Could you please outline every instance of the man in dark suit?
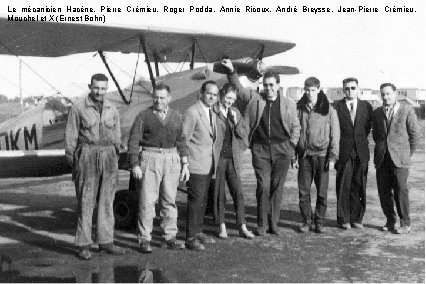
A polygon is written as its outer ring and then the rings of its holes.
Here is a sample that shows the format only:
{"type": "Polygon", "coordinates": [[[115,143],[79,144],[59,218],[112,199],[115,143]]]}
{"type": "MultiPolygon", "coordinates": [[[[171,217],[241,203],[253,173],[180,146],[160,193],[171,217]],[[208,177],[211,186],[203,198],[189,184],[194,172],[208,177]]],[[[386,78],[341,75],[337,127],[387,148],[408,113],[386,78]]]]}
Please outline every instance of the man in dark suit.
{"type": "Polygon", "coordinates": [[[396,87],[390,83],[385,83],[380,86],[381,96],[383,100],[383,106],[376,109],[373,113],[373,137],[376,144],[374,154],[374,161],[376,169],[377,185],[382,209],[387,219],[386,225],[382,228],[385,231],[393,231],[398,234],[406,234],[410,232],[409,201],[407,182],[410,164],[410,159],[419,143],[420,133],[415,112],[409,105],[398,103],[397,98],[396,87]],[[395,230],[396,216],[394,209],[394,200],[400,220],[400,228],[395,230]]]}
{"type": "Polygon", "coordinates": [[[334,104],[339,120],[341,136],[340,137],[339,158],[335,165],[336,171],[337,217],[337,223],[341,228],[346,230],[351,229],[351,226],[359,229],[363,228],[362,220],[366,209],[366,187],[369,156],[369,152],[367,136],[370,132],[371,128],[372,106],[367,102],[358,99],[359,91],[358,80],[355,78],[347,78],[343,80],[343,90],[346,97],[334,104]]]}
{"type": "Polygon", "coordinates": [[[279,92],[280,77],[277,73],[266,72],[263,77],[264,92],[259,93],[254,89],[243,88],[230,60],[224,58],[223,65],[227,67],[229,72],[228,77],[229,82],[234,84],[239,90],[237,97],[238,106],[245,110],[244,118],[248,126],[249,133],[248,140],[252,154],[252,162],[257,181],[256,195],[257,201],[257,220],[258,226],[256,234],[263,237],[266,233],[266,226],[270,227],[267,233],[279,235],[278,224],[280,216],[281,204],[285,181],[290,162],[294,155],[294,149],[299,139],[300,133],[300,123],[297,114],[295,103],[279,92]]]}
{"type": "Polygon", "coordinates": [[[202,229],[207,201],[207,194],[211,179],[214,178],[215,169],[218,160],[215,153],[214,143],[216,136],[216,116],[213,112],[212,107],[217,101],[219,89],[217,85],[214,81],[205,81],[201,88],[200,100],[189,108],[184,114],[183,131],[189,151],[188,159],[190,175],[187,202],[186,245],[188,249],[200,251],[205,249],[204,244],[215,243],[214,239],[202,233],[202,229]]]}

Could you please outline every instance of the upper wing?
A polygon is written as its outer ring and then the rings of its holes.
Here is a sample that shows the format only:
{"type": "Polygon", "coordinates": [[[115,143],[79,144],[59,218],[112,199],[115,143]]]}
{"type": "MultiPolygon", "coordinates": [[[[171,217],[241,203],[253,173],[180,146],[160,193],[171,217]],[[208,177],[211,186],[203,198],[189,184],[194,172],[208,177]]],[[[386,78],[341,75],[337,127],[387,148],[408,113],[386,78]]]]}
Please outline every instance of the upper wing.
{"type": "Polygon", "coordinates": [[[265,57],[284,52],[296,45],[290,42],[216,34],[148,27],[142,28],[63,23],[47,22],[19,22],[9,21],[5,18],[0,18],[0,54],[27,56],[55,57],[87,52],[95,52],[99,50],[117,52],[128,52],[137,53],[139,49],[139,37],[143,36],[150,56],[157,54],[163,60],[169,62],[182,62],[190,52],[192,44],[196,40],[195,62],[213,62],[221,60],[225,56],[234,59],[245,57],[253,57],[253,54],[262,49],[265,57]]]}

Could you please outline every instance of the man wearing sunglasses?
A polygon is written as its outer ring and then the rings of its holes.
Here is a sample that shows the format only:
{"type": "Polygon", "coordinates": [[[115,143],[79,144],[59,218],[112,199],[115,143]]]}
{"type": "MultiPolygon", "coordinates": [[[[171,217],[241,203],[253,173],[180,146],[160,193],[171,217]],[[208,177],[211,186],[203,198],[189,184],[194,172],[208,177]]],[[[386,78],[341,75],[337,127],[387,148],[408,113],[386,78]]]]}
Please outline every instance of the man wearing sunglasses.
{"type": "Polygon", "coordinates": [[[243,88],[230,59],[223,59],[222,64],[228,68],[228,81],[238,87],[237,97],[238,107],[245,110],[240,112],[245,113],[244,117],[249,129],[248,140],[252,154],[252,162],[257,180],[256,196],[257,200],[257,219],[258,227],[255,233],[259,236],[265,236],[267,225],[269,228],[268,233],[279,236],[278,225],[281,203],[286,175],[300,135],[300,126],[295,103],[282,95],[279,91],[280,78],[278,74],[270,72],[266,72],[263,77],[264,92],[259,93],[254,89],[243,88]]]}
{"type": "Polygon", "coordinates": [[[334,104],[339,120],[341,136],[340,134],[339,158],[335,164],[336,172],[337,217],[337,223],[342,229],[347,230],[352,228],[361,229],[363,228],[362,220],[366,209],[366,188],[369,156],[369,152],[367,136],[370,133],[372,121],[372,106],[366,101],[358,100],[359,92],[358,80],[355,78],[347,78],[343,80],[343,91],[346,97],[334,104]]]}

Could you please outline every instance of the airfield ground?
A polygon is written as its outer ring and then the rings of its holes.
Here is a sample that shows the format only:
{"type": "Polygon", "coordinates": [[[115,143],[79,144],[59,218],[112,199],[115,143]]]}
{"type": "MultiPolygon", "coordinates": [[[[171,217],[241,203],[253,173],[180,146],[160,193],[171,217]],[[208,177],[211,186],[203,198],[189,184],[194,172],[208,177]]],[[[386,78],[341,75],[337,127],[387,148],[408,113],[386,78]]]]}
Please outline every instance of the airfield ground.
{"type": "MultiPolygon", "coordinates": [[[[277,237],[269,235],[251,241],[239,238],[235,225],[235,215],[230,197],[227,205],[228,233],[230,238],[208,246],[205,252],[181,251],[170,251],[159,247],[160,235],[158,227],[154,231],[154,251],[151,255],[140,254],[137,250],[135,231],[116,231],[116,244],[127,251],[125,256],[100,255],[94,251],[92,260],[85,262],[76,259],[73,245],[76,203],[74,188],[69,175],[45,178],[5,179],[0,180],[0,282],[203,282],[425,282],[425,158],[424,139],[414,157],[409,179],[412,231],[409,235],[398,235],[378,230],[386,222],[378,200],[374,166],[370,161],[367,196],[367,211],[364,219],[365,229],[344,231],[336,227],[335,171],[330,177],[328,210],[325,224],[328,232],[320,235],[315,233],[300,234],[295,231],[301,220],[298,205],[298,194],[295,170],[289,170],[279,225],[281,235],[277,237]]],[[[256,223],[255,178],[251,165],[250,152],[244,154],[243,183],[248,226],[253,229],[256,223]]],[[[179,192],[178,197],[180,239],[184,239],[186,194],[179,192]]],[[[206,220],[205,232],[215,235],[217,231],[209,215],[206,220]]],[[[129,174],[124,171],[120,173],[120,189],[126,188],[129,174]]]]}

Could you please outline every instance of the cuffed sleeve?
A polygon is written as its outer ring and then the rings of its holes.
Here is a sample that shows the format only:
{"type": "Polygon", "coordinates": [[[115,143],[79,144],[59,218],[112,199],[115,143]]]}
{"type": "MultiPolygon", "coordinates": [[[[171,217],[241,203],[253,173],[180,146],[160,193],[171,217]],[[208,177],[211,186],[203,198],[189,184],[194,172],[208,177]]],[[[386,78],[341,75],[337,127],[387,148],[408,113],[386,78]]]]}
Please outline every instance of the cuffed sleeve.
{"type": "Polygon", "coordinates": [[[77,107],[73,106],[70,110],[68,116],[64,140],[65,140],[65,156],[67,160],[67,162],[71,165],[73,165],[74,159],[74,155],[77,145],[79,133],[80,125],[80,118],[77,107]]]}
{"type": "Polygon", "coordinates": [[[329,160],[335,162],[338,158],[339,153],[340,133],[340,127],[338,118],[336,110],[330,105],[330,133],[329,154],[329,160]]]}
{"type": "Polygon", "coordinates": [[[178,115],[179,121],[176,140],[176,144],[178,152],[181,158],[183,157],[187,157],[189,154],[189,150],[183,129],[183,120],[181,115],[179,113],[178,115]]]}
{"type": "Polygon", "coordinates": [[[295,148],[296,147],[300,137],[300,133],[301,129],[300,122],[297,113],[296,105],[295,103],[291,103],[289,107],[291,108],[291,115],[290,120],[291,118],[290,129],[290,142],[293,148],[295,148]]]}
{"type": "Polygon", "coordinates": [[[407,118],[407,125],[406,125],[409,138],[410,148],[410,155],[413,155],[419,143],[420,137],[420,132],[419,125],[417,119],[417,117],[413,108],[410,108],[407,118]]]}
{"type": "Polygon", "coordinates": [[[132,125],[129,135],[128,146],[128,150],[129,160],[132,167],[132,168],[138,165],[139,161],[139,153],[140,139],[142,138],[143,128],[143,124],[142,115],[138,114],[135,119],[132,125]]]}

